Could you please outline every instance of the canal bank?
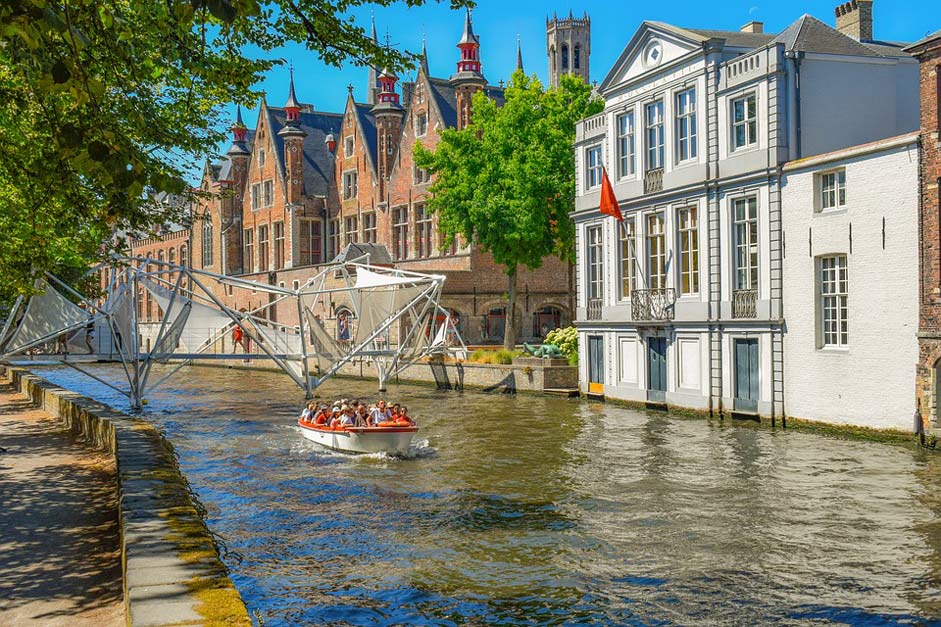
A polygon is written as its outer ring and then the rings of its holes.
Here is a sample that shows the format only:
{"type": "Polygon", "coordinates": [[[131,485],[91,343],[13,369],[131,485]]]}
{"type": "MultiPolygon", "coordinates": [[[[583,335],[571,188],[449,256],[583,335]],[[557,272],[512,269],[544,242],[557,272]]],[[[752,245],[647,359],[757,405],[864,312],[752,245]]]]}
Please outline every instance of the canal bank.
{"type": "Polygon", "coordinates": [[[114,464],[117,494],[117,521],[126,623],[138,627],[158,627],[164,625],[251,625],[248,614],[219,557],[217,546],[200,514],[202,507],[194,498],[177,464],[172,447],[152,424],[117,411],[104,404],[51,384],[40,377],[18,368],[6,368],[3,374],[13,390],[29,399],[32,406],[54,416],[71,433],[110,457],[114,464]]]}

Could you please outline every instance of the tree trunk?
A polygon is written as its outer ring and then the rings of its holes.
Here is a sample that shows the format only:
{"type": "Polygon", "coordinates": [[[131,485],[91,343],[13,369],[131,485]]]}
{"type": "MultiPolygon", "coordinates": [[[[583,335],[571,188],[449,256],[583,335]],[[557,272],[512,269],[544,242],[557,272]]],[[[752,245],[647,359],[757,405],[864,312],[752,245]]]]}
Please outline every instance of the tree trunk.
{"type": "Polygon", "coordinates": [[[514,350],[516,343],[516,331],[515,326],[517,294],[517,267],[515,266],[508,272],[508,303],[505,322],[504,337],[504,348],[507,350],[514,350]]]}

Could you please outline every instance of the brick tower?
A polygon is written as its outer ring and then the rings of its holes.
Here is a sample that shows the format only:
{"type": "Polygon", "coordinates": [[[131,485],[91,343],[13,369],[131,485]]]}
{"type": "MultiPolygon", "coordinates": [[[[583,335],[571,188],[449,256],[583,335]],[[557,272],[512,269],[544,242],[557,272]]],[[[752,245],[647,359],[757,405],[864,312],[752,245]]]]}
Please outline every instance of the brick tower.
{"type": "Polygon", "coordinates": [[[301,127],[300,120],[301,105],[296,99],[292,69],[291,74],[288,100],[284,106],[286,117],[286,125],[277,133],[284,141],[285,194],[288,206],[295,205],[302,205],[304,189],[303,182],[303,142],[307,134],[301,127]]]}
{"type": "Polygon", "coordinates": [[[563,74],[573,74],[581,76],[586,83],[590,82],[589,64],[590,54],[590,19],[585,12],[582,18],[574,18],[571,11],[568,17],[560,19],[554,14],[552,18],[546,20],[547,54],[549,66],[549,86],[554,88],[559,86],[559,77],[563,74]]]}
{"type": "Polygon", "coordinates": [[[379,92],[376,96],[376,102],[371,111],[375,118],[378,143],[377,166],[377,172],[379,180],[379,187],[378,194],[380,199],[385,200],[389,178],[392,170],[401,132],[402,117],[404,113],[399,101],[399,95],[396,91],[396,84],[398,77],[390,69],[385,69],[379,75],[379,92]]]}
{"type": "Polygon", "coordinates": [[[484,88],[487,82],[482,74],[479,53],[480,44],[478,36],[474,33],[470,11],[467,8],[463,35],[457,46],[460,50],[461,57],[457,64],[457,72],[451,77],[450,82],[455,89],[457,108],[457,127],[459,131],[470,123],[471,115],[471,99],[474,93],[484,88]]]}
{"type": "Polygon", "coordinates": [[[235,122],[231,128],[233,135],[233,142],[227,153],[231,166],[227,184],[231,190],[231,196],[221,198],[221,228],[223,235],[223,253],[222,270],[241,269],[241,245],[240,240],[243,202],[248,176],[249,163],[251,152],[246,142],[247,128],[243,122],[241,110],[239,105],[235,122]],[[235,228],[225,228],[235,224],[235,228]]]}

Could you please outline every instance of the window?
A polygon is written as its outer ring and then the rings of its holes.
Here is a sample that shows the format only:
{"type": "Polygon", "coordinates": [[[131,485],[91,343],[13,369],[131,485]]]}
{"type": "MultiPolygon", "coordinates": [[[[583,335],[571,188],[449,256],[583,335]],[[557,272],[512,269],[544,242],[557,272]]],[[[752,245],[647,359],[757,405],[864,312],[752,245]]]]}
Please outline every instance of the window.
{"type": "Polygon", "coordinates": [[[666,289],[666,257],[665,244],[664,221],[663,213],[652,213],[647,216],[646,225],[648,287],[653,290],[666,289]]]}
{"type": "Polygon", "coordinates": [[[179,264],[182,266],[189,266],[188,248],[185,244],[180,246],[180,255],[179,264]]]}
{"type": "Polygon", "coordinates": [[[344,157],[352,157],[354,152],[354,136],[348,136],[344,138],[344,157]]]}
{"type": "Polygon", "coordinates": [[[576,44],[574,48],[574,59],[573,66],[575,70],[580,69],[580,45],[576,44]]]}
{"type": "Polygon", "coordinates": [[[393,135],[387,133],[386,138],[386,153],[391,156],[394,152],[395,144],[393,139],[393,135]]]}
{"type": "Polygon", "coordinates": [[[340,224],[338,218],[329,222],[329,234],[330,256],[331,259],[335,258],[340,252],[340,224]]]}
{"type": "Polygon", "coordinates": [[[301,218],[299,221],[299,245],[300,265],[312,265],[320,262],[321,254],[321,239],[320,222],[314,220],[301,218]]]}
{"type": "Polygon", "coordinates": [[[431,178],[430,171],[424,168],[419,168],[413,165],[413,176],[414,184],[424,184],[429,182],[431,178]]]}
{"type": "Polygon", "coordinates": [[[618,165],[617,174],[618,178],[622,178],[631,175],[635,173],[634,160],[635,154],[634,115],[632,111],[619,115],[616,120],[617,130],[617,155],[618,165]]]}
{"type": "Polygon", "coordinates": [[[250,273],[254,272],[254,233],[253,229],[249,228],[243,230],[243,265],[245,273],[250,273]]]}
{"type": "Polygon", "coordinates": [[[758,289],[758,242],[757,197],[747,197],[733,200],[735,256],[735,290],[753,290],[758,289]]]}
{"type": "Polygon", "coordinates": [[[569,50],[567,44],[562,44],[561,49],[561,65],[563,71],[567,71],[569,67],[569,50]]]}
{"type": "Polygon", "coordinates": [[[842,169],[837,171],[829,172],[819,175],[820,185],[820,206],[821,210],[825,210],[845,207],[846,199],[846,187],[845,170],[842,169]]]}
{"type": "Polygon", "coordinates": [[[636,269],[637,265],[636,250],[636,227],[634,219],[625,219],[622,224],[620,242],[620,299],[629,299],[632,293],[637,287],[636,281],[637,277],[636,269]]]}
{"type": "Polygon", "coordinates": [[[263,150],[259,150],[259,157],[258,162],[259,160],[259,166],[264,166],[266,163],[266,152],[263,150]]]}
{"type": "Polygon", "coordinates": [[[272,206],[274,202],[273,185],[273,180],[267,180],[263,182],[263,206],[268,207],[272,206]]]}
{"type": "Polygon", "coordinates": [[[676,105],[675,109],[676,123],[677,161],[681,162],[697,158],[697,134],[696,101],[695,89],[689,89],[676,95],[676,105]]]}
{"type": "Polygon", "coordinates": [[[358,180],[357,172],[354,170],[343,173],[343,199],[346,200],[351,199],[356,197],[358,193],[357,184],[357,178],[358,180]]]}
{"type": "Polygon", "coordinates": [[[591,189],[601,185],[602,173],[602,158],[601,145],[586,148],[586,188],[591,189]]]}
{"type": "Polygon", "coordinates": [[[648,104],[645,108],[647,160],[646,167],[647,170],[662,168],[664,164],[664,135],[663,112],[663,101],[661,100],[648,104]]]}
{"type": "Polygon", "coordinates": [[[423,112],[416,115],[415,120],[415,132],[418,137],[424,136],[427,132],[427,125],[428,119],[426,113],[423,112]]]}
{"type": "Polygon", "coordinates": [[[424,84],[419,81],[415,87],[415,95],[416,103],[420,104],[424,102],[424,84]]]}
{"type": "Polygon", "coordinates": [[[274,269],[279,270],[284,267],[285,259],[284,254],[285,238],[284,221],[274,222],[273,228],[274,232],[274,269]]]}
{"type": "Polygon", "coordinates": [[[264,272],[268,270],[269,252],[268,225],[263,225],[258,227],[258,272],[264,272]]]}
{"type": "Polygon", "coordinates": [[[257,183],[251,186],[251,206],[252,210],[258,210],[261,206],[261,185],[257,183]]]}
{"type": "Polygon", "coordinates": [[[176,249],[172,247],[168,249],[168,260],[167,258],[168,263],[175,265],[176,263],[176,249]]]}
{"type": "Polygon", "coordinates": [[[845,255],[837,255],[820,258],[819,263],[820,272],[819,277],[819,284],[821,332],[823,346],[844,346],[848,345],[847,316],[848,282],[847,273],[847,259],[845,255]]]}
{"type": "Polygon", "coordinates": [[[362,215],[363,229],[363,239],[364,243],[377,243],[378,240],[377,235],[377,218],[375,213],[367,213],[362,215]]]}
{"type": "Polygon", "coordinates": [[[533,337],[544,338],[549,332],[562,326],[562,312],[558,307],[552,306],[545,306],[533,313],[533,324],[532,333],[533,337]]]}
{"type": "Polygon", "coordinates": [[[356,216],[350,216],[345,219],[344,229],[345,237],[345,242],[346,244],[358,242],[358,220],[356,216]]]}
{"type": "Polygon", "coordinates": [[[757,140],[757,111],[755,94],[751,94],[744,97],[733,100],[732,105],[733,150],[739,149],[756,144],[757,140]]]}
{"type": "Polygon", "coordinates": [[[419,258],[430,257],[432,253],[432,216],[423,203],[415,206],[415,224],[417,255],[419,258]]]}
{"type": "Polygon", "coordinates": [[[587,298],[590,300],[600,300],[603,296],[603,251],[602,230],[600,226],[594,226],[587,229],[587,267],[588,271],[587,292],[587,298]]]}
{"type": "Polygon", "coordinates": [[[213,262],[213,229],[211,221],[204,219],[202,229],[202,236],[201,240],[202,244],[202,267],[205,268],[211,266],[213,262]]]}
{"type": "Polygon", "coordinates": [[[680,260],[680,288],[683,295],[695,294],[699,293],[699,280],[698,220],[696,207],[679,209],[677,217],[677,228],[679,236],[680,260]]]}
{"type": "Polygon", "coordinates": [[[393,253],[396,259],[406,259],[408,256],[408,207],[400,207],[393,210],[393,222],[392,226],[393,234],[393,253]]]}

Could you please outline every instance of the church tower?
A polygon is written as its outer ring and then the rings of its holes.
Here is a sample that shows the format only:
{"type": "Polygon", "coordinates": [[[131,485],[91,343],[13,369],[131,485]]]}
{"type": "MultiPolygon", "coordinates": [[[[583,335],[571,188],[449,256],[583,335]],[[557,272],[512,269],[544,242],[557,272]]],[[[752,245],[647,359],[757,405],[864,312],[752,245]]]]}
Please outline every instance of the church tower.
{"type": "Polygon", "coordinates": [[[463,129],[470,123],[471,115],[471,101],[473,94],[487,86],[487,82],[482,73],[479,51],[480,45],[478,36],[474,33],[470,12],[467,8],[463,35],[457,46],[460,50],[460,59],[457,63],[457,72],[451,77],[450,82],[455,90],[457,109],[457,130],[463,129]]]}
{"type": "Polygon", "coordinates": [[[547,53],[549,66],[549,86],[555,89],[559,84],[559,77],[563,74],[573,74],[581,76],[586,83],[590,82],[589,66],[590,50],[590,19],[585,12],[581,18],[574,18],[570,10],[569,17],[560,19],[555,14],[546,20],[547,53]]]}
{"type": "Polygon", "coordinates": [[[303,203],[303,142],[307,134],[301,127],[300,117],[301,105],[296,98],[293,79],[293,68],[291,74],[288,100],[284,106],[286,118],[285,124],[278,134],[284,140],[284,156],[286,198],[288,205],[298,205],[303,203]]]}

